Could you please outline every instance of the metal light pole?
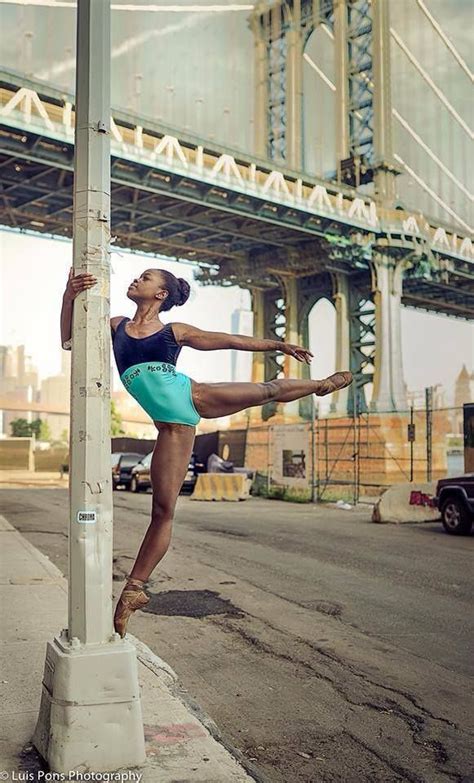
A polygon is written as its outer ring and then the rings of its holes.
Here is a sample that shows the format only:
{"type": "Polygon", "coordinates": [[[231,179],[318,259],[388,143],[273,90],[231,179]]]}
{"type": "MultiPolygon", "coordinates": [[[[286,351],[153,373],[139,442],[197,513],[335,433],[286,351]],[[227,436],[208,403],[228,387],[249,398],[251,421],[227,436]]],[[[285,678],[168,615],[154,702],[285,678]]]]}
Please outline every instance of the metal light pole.
{"type": "Polygon", "coordinates": [[[146,761],[135,648],[114,632],[112,620],[112,500],[110,454],[110,332],[109,324],[110,238],[110,0],[78,0],[73,241],[74,273],[89,272],[97,276],[98,284],[75,299],[72,336],[71,425],[68,627],[47,644],[41,704],[34,737],[35,746],[54,772],[83,771],[109,771],[141,765],[146,761]]]}

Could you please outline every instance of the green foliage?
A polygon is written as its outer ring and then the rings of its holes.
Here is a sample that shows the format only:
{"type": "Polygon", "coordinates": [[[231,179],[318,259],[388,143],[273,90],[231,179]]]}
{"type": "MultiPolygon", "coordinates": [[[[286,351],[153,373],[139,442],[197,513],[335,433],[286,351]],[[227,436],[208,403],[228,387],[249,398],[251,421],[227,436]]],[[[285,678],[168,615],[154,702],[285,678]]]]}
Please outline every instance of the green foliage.
{"type": "Polygon", "coordinates": [[[311,501],[311,493],[309,489],[292,488],[274,484],[267,486],[267,477],[262,474],[257,472],[252,488],[252,494],[270,499],[282,500],[283,501],[301,503],[307,503],[311,501]]]}
{"type": "Polygon", "coordinates": [[[34,435],[38,441],[40,439],[40,435],[41,427],[42,423],[40,418],[36,418],[30,425],[31,435],[35,434],[34,435]]]}
{"type": "Polygon", "coordinates": [[[48,422],[40,420],[39,435],[39,440],[51,442],[52,436],[51,430],[48,422]]]}
{"type": "Polygon", "coordinates": [[[26,419],[22,418],[18,418],[10,422],[11,432],[11,437],[31,437],[31,425],[26,419]]]}
{"type": "Polygon", "coordinates": [[[38,418],[31,422],[29,422],[23,418],[14,419],[10,424],[11,430],[11,435],[14,437],[31,437],[35,436],[36,440],[51,441],[52,437],[51,431],[48,422],[44,421],[38,418]]]}

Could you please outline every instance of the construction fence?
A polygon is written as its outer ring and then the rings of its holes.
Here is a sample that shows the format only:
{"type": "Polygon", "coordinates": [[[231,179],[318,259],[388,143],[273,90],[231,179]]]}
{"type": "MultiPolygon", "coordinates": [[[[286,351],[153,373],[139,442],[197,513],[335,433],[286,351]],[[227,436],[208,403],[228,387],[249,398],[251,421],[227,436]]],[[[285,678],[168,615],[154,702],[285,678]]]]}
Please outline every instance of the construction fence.
{"type": "Polygon", "coordinates": [[[396,412],[355,412],[352,416],[319,418],[315,415],[311,422],[289,424],[279,423],[250,427],[247,434],[246,465],[259,471],[264,494],[317,501],[343,500],[355,503],[363,499],[377,496],[385,489],[397,483],[432,481],[444,476],[464,473],[464,457],[462,428],[463,408],[432,409],[428,395],[425,407],[396,412]]]}

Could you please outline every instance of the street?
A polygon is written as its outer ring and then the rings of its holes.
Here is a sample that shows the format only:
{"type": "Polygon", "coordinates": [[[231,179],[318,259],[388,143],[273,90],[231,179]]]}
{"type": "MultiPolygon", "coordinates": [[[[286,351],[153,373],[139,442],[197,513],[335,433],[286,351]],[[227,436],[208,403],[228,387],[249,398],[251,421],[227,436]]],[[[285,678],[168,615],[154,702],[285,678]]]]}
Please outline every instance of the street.
{"type": "MultiPolygon", "coordinates": [[[[369,505],[348,511],[325,506],[315,507],[254,498],[242,503],[197,503],[182,495],[178,502],[171,547],[150,582],[151,602],[130,620],[129,630],[172,666],[190,695],[216,723],[227,744],[240,750],[264,780],[273,783],[366,783],[474,781],[472,699],[472,560],[474,536],[457,538],[445,534],[440,523],[393,525],[372,525],[369,505]]],[[[68,495],[65,489],[1,489],[0,513],[67,575],[68,495]]],[[[114,493],[114,596],[118,597],[124,575],[129,572],[149,520],[151,494],[114,493]]]]}

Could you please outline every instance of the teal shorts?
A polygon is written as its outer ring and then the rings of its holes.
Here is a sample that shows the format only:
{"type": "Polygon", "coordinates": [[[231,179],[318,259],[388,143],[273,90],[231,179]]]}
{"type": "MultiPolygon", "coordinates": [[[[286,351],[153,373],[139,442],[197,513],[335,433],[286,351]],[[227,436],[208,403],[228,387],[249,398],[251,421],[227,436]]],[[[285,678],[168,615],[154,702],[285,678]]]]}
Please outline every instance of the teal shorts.
{"type": "Polygon", "coordinates": [[[123,384],[127,390],[153,420],[174,423],[180,423],[195,426],[200,420],[200,416],[197,411],[192,400],[191,379],[186,375],[177,371],[174,365],[162,362],[146,362],[131,366],[120,376],[123,384]]]}

